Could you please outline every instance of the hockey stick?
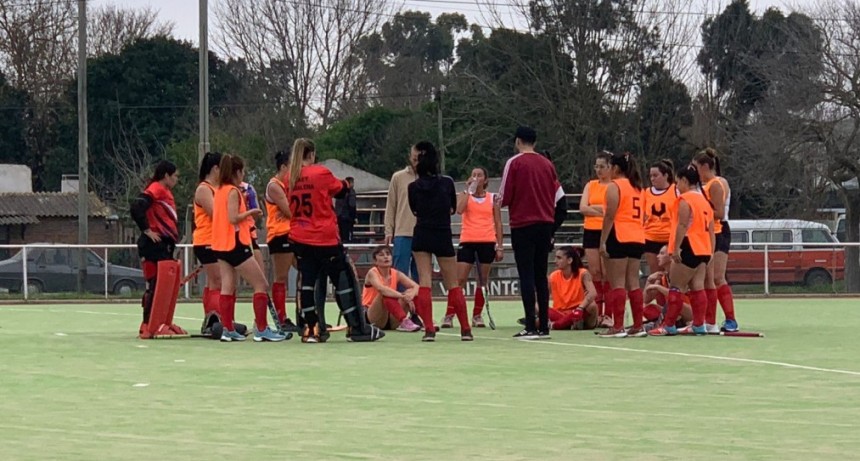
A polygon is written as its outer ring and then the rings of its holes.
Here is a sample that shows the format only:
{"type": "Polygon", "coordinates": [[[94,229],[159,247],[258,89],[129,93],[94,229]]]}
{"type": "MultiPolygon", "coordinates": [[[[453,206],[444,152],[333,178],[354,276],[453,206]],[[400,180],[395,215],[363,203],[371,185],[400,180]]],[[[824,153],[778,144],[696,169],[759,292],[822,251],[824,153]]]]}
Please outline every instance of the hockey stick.
{"type": "Polygon", "coordinates": [[[488,293],[485,287],[485,284],[483,279],[481,262],[480,261],[477,250],[475,250],[475,255],[476,267],[479,289],[481,290],[484,298],[484,307],[486,311],[488,319],[488,325],[492,331],[496,329],[496,325],[490,309],[490,305],[488,293]]]}
{"type": "Polygon", "coordinates": [[[718,333],[709,333],[709,335],[732,337],[762,338],[764,338],[766,334],[759,332],[748,332],[742,331],[728,332],[724,332],[722,331],[718,333]]]}
{"type": "Polygon", "coordinates": [[[193,279],[202,271],[203,267],[202,265],[198,265],[195,269],[180,281],[179,287],[181,287],[185,285],[193,279]]]}

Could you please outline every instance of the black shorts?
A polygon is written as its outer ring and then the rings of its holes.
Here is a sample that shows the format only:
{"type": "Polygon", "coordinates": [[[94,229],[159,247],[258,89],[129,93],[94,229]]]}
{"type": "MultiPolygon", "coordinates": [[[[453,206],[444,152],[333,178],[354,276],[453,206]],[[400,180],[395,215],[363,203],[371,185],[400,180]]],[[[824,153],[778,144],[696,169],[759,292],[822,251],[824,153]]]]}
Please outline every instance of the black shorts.
{"type": "Polygon", "coordinates": [[[644,252],[645,245],[638,243],[622,243],[617,240],[614,228],[613,226],[608,236],[606,244],[606,248],[609,255],[609,259],[624,259],[628,258],[633,259],[641,259],[644,252]]]}
{"type": "Polygon", "coordinates": [[[411,248],[413,252],[423,252],[430,253],[438,257],[454,257],[455,253],[452,241],[452,234],[450,230],[430,229],[423,229],[416,227],[413,232],[412,243],[411,248]]]}
{"type": "Polygon", "coordinates": [[[685,237],[681,244],[680,253],[682,264],[692,269],[696,269],[702,264],[708,264],[711,258],[709,255],[699,256],[695,255],[689,242],[688,238],[685,237]]]}
{"type": "Polygon", "coordinates": [[[294,251],[288,238],[288,234],[284,234],[273,238],[267,243],[268,249],[270,254],[274,254],[293,253],[294,251]]]}
{"type": "Polygon", "coordinates": [[[600,245],[601,230],[593,230],[585,229],[583,232],[583,249],[599,249],[600,245]]]}
{"type": "Polygon", "coordinates": [[[159,242],[155,242],[142,233],[137,243],[139,257],[144,260],[154,262],[165,260],[170,260],[174,259],[174,253],[176,248],[176,244],[172,239],[163,237],[159,242]]]}
{"type": "Polygon", "coordinates": [[[659,242],[646,239],[644,249],[644,253],[659,254],[660,250],[665,246],[668,245],[668,242],[659,242]]]}
{"type": "Polygon", "coordinates": [[[238,232],[235,235],[235,241],[234,248],[229,251],[214,251],[218,260],[225,261],[233,267],[237,267],[249,259],[253,257],[253,250],[251,245],[245,245],[240,242],[238,232]]]}
{"type": "Polygon", "coordinates": [[[731,244],[731,231],[728,222],[724,221],[722,223],[722,229],[721,233],[715,235],[715,252],[722,252],[729,255],[731,244]]]}
{"type": "Polygon", "coordinates": [[[205,245],[195,245],[193,248],[194,255],[202,265],[206,265],[218,263],[217,262],[218,259],[215,253],[211,248],[211,246],[205,245]]]}
{"type": "Polygon", "coordinates": [[[477,260],[482,264],[491,264],[495,259],[495,242],[487,243],[466,242],[468,243],[460,243],[457,252],[457,263],[463,263],[474,264],[477,256],[477,260]]]}

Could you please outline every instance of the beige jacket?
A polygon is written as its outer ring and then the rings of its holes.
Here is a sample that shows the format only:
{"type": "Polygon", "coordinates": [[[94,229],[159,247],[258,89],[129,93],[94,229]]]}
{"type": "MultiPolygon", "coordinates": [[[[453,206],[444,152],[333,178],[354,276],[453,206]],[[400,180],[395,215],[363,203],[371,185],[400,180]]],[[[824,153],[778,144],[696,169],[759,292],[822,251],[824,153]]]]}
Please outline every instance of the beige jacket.
{"type": "Polygon", "coordinates": [[[408,185],[413,182],[417,178],[411,166],[407,166],[405,169],[395,172],[392,176],[389,187],[384,218],[385,235],[396,237],[412,237],[416,219],[408,203],[408,185]]]}

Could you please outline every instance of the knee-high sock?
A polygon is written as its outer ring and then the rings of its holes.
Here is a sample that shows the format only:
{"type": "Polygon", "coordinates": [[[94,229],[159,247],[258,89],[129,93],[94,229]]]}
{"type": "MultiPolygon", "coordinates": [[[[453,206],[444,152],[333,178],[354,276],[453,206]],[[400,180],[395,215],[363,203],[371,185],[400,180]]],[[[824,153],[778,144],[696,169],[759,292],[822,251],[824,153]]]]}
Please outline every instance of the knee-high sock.
{"type": "Polygon", "coordinates": [[[665,327],[674,327],[683,308],[684,301],[683,296],[680,291],[676,289],[672,289],[669,293],[668,298],[668,306],[666,314],[664,318],[663,325],[665,327]]]}
{"type": "Polygon", "coordinates": [[[637,288],[637,289],[627,292],[631,306],[631,312],[633,319],[633,328],[642,328],[643,325],[644,309],[643,295],[642,290],[637,288]]]}
{"type": "Polygon", "coordinates": [[[274,283],[272,286],[272,299],[279,318],[279,323],[282,324],[286,321],[287,317],[286,308],[286,304],[287,288],[285,283],[274,283]]]}
{"type": "Polygon", "coordinates": [[[455,307],[454,308],[462,331],[470,331],[471,327],[468,315],[466,302],[462,288],[458,286],[453,288],[448,291],[448,304],[455,307]]]}
{"type": "Polygon", "coordinates": [[[384,308],[388,311],[390,315],[394,316],[398,322],[402,322],[406,318],[406,314],[398,300],[393,298],[383,297],[382,301],[384,308]]]}
{"type": "Polygon", "coordinates": [[[475,302],[473,312],[473,316],[481,315],[485,304],[485,300],[484,291],[487,288],[482,289],[476,285],[475,302]]]}
{"type": "Polygon", "coordinates": [[[220,294],[219,301],[219,311],[222,325],[225,330],[232,331],[235,329],[234,324],[234,319],[236,298],[235,295],[230,295],[220,294]]]}
{"type": "Polygon", "coordinates": [[[268,327],[267,320],[268,298],[267,293],[254,293],[253,298],[253,309],[257,331],[263,331],[268,327]]]}
{"type": "Polygon", "coordinates": [[[207,285],[203,289],[202,297],[202,301],[204,313],[204,316],[208,314],[213,309],[210,303],[211,298],[210,297],[210,291],[207,285]]]}
{"type": "Polygon", "coordinates": [[[450,302],[449,302],[446,309],[445,316],[453,316],[457,313],[456,312],[455,306],[451,305],[450,302]]]}
{"type": "Polygon", "coordinates": [[[433,322],[431,287],[420,287],[418,295],[416,299],[418,302],[416,306],[419,316],[425,328],[425,332],[435,332],[436,328],[433,322]]]}
{"type": "Polygon", "coordinates": [[[207,306],[210,312],[218,312],[220,317],[220,298],[221,294],[219,289],[209,289],[208,295],[207,306]]]}
{"type": "Polygon", "coordinates": [[[733,294],[731,288],[728,284],[724,284],[717,288],[717,297],[725,315],[726,320],[735,320],[735,313],[733,301],[733,294]]]}
{"type": "Polygon", "coordinates": [[[706,323],[706,310],[709,304],[709,300],[704,290],[698,290],[696,291],[690,291],[689,295],[691,303],[691,307],[693,312],[693,325],[698,327],[706,323]]]}
{"type": "Polygon", "coordinates": [[[623,329],[626,300],[626,291],[622,288],[616,288],[608,291],[606,295],[606,312],[611,314],[613,316],[614,328],[619,330],[623,329]]]}
{"type": "Polygon", "coordinates": [[[717,304],[718,298],[716,289],[707,289],[704,290],[706,297],[706,306],[705,323],[712,324],[716,324],[717,304]]]}
{"type": "Polygon", "coordinates": [[[584,316],[584,310],[577,308],[563,313],[553,309],[549,309],[548,313],[552,323],[551,330],[569,330],[577,322],[581,321],[584,316]]]}

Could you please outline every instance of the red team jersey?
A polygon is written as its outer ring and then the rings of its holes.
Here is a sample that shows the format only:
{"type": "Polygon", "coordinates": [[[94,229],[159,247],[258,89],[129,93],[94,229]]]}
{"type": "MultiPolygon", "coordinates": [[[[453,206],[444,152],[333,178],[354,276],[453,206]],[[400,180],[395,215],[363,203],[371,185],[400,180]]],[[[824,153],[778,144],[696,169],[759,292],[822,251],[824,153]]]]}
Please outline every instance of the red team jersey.
{"type": "Polygon", "coordinates": [[[153,232],[162,237],[166,237],[172,239],[174,243],[179,242],[178,219],[174,197],[171,191],[159,182],[153,182],[145,189],[144,193],[152,200],[152,205],[146,210],[146,216],[149,227],[153,232]]]}
{"type": "MultiPolygon", "coordinates": [[[[311,165],[302,167],[300,176],[295,185],[288,195],[291,213],[289,238],[297,243],[315,246],[337,246],[340,242],[337,220],[332,203],[333,197],[339,193],[344,187],[343,181],[337,178],[325,167],[321,165],[311,165]]],[[[289,184],[290,179],[288,173],[284,179],[285,184],[289,184]]]]}

